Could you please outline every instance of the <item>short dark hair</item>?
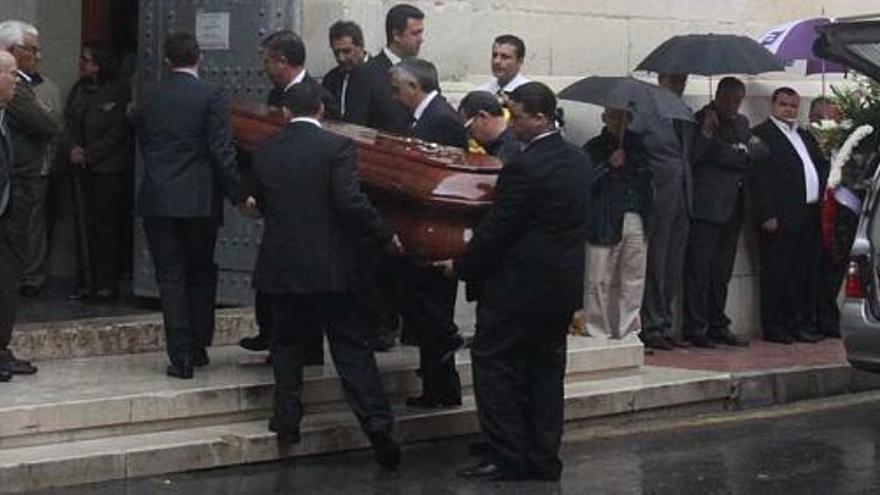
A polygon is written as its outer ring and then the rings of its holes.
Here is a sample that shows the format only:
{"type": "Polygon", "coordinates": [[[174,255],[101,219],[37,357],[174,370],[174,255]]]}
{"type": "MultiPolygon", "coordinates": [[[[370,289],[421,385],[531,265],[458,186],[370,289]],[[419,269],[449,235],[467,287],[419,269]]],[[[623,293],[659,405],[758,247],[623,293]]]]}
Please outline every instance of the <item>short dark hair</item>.
{"type": "Polygon", "coordinates": [[[305,64],[306,54],[305,44],[299,35],[290,30],[281,30],[273,33],[265,38],[262,42],[262,48],[273,56],[279,56],[284,57],[288,64],[294,66],[302,66],[305,64]]]}
{"type": "Polygon", "coordinates": [[[200,56],[200,48],[197,41],[193,35],[187,32],[176,32],[169,35],[166,39],[164,45],[164,56],[168,61],[172,67],[190,67],[197,64],[200,56]]]}
{"type": "Polygon", "coordinates": [[[745,84],[739,79],[735,77],[729,76],[723,78],[719,83],[716,90],[716,95],[723,91],[739,91],[745,93],[746,89],[745,84]]]}
{"type": "Polygon", "coordinates": [[[524,111],[531,115],[543,114],[552,120],[558,120],[559,114],[557,107],[557,100],[553,91],[546,85],[542,83],[533,81],[521,85],[508,95],[509,100],[522,105],[524,111]]]}
{"type": "Polygon", "coordinates": [[[468,93],[461,101],[459,107],[459,112],[463,113],[467,119],[474,118],[480,111],[484,111],[493,116],[499,117],[504,115],[503,107],[496,95],[487,91],[478,90],[468,93]]]}
{"type": "Polygon", "coordinates": [[[386,40],[388,44],[392,43],[394,38],[394,31],[401,32],[405,30],[409,19],[413,19],[420,20],[424,19],[425,15],[419,8],[409,4],[402,3],[394,6],[387,13],[385,22],[386,40]]]}
{"type": "Polygon", "coordinates": [[[771,102],[775,102],[780,95],[793,96],[799,97],[800,96],[797,91],[790,87],[781,87],[772,92],[771,102]]]}
{"type": "Polygon", "coordinates": [[[413,57],[405,59],[394,66],[391,70],[397,72],[403,72],[414,80],[419,86],[423,92],[427,93],[439,89],[438,74],[436,68],[432,63],[425,60],[413,57]]]}
{"type": "Polygon", "coordinates": [[[356,22],[340,20],[331,25],[329,32],[329,40],[331,44],[335,40],[350,36],[354,45],[360,47],[364,47],[364,38],[363,33],[360,27],[356,22]]]}
{"type": "Polygon", "coordinates": [[[295,84],[285,91],[282,97],[282,105],[288,109],[293,116],[313,116],[318,113],[322,105],[321,94],[318,86],[310,84],[295,84]]]}
{"type": "Polygon", "coordinates": [[[495,37],[494,44],[505,44],[513,46],[515,48],[517,56],[517,60],[520,61],[524,60],[526,49],[524,41],[520,38],[514,35],[510,34],[506,34],[495,37]]]}
{"type": "Polygon", "coordinates": [[[82,47],[81,52],[81,56],[89,55],[98,68],[98,74],[97,78],[100,83],[115,81],[119,78],[119,65],[111,51],[103,47],[87,44],[82,47]]]}
{"type": "Polygon", "coordinates": [[[821,96],[816,98],[811,101],[810,110],[810,114],[816,111],[821,106],[832,105],[835,103],[831,99],[823,96],[821,96]]]}

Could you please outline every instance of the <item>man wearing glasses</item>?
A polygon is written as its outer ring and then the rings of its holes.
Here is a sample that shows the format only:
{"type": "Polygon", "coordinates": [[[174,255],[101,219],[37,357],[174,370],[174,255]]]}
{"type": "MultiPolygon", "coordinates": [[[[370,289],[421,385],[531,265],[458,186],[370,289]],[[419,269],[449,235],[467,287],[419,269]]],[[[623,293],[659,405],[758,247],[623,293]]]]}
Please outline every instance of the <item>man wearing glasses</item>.
{"type": "Polygon", "coordinates": [[[48,242],[46,232],[46,203],[49,179],[43,172],[45,159],[49,143],[60,131],[60,124],[57,118],[41,104],[34,90],[39,59],[39,33],[35,27],[24,22],[12,20],[0,23],[0,48],[10,53],[16,60],[19,79],[14,96],[7,109],[7,122],[15,152],[13,157],[12,224],[21,237],[22,274],[21,295],[34,298],[41,290],[45,282],[45,262],[48,250],[48,242]]]}

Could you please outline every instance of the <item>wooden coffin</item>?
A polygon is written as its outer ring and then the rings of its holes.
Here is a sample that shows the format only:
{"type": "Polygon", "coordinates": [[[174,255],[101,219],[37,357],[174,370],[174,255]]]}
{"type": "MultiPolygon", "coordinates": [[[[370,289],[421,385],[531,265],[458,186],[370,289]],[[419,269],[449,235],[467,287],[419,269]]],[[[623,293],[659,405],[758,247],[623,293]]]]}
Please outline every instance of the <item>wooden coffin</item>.
{"type": "MultiPolygon", "coordinates": [[[[471,154],[459,149],[377,131],[373,129],[335,121],[325,120],[322,124],[327,130],[352,138],[358,145],[358,169],[365,190],[376,207],[399,235],[407,251],[427,260],[438,260],[454,257],[462,251],[478,221],[491,204],[496,178],[502,164],[492,156],[471,154]]],[[[240,151],[247,153],[254,150],[269,137],[278,132],[286,121],[279,112],[269,112],[265,105],[235,102],[231,107],[233,133],[240,151]]]]}

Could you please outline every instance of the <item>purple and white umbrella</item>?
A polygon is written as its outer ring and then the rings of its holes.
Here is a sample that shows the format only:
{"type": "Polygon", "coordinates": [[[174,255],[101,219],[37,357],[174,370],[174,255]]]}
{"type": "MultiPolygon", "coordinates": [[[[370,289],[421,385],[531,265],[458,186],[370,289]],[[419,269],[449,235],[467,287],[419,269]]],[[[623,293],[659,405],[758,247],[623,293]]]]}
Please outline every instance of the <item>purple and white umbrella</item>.
{"type": "Polygon", "coordinates": [[[813,44],[819,35],[816,28],[831,22],[830,18],[822,17],[803,19],[776,26],[771,29],[765,34],[757,39],[759,43],[777,56],[781,61],[788,62],[798,60],[806,60],[806,74],[846,73],[846,68],[842,65],[827,61],[814,55],[813,50],[813,44]]]}

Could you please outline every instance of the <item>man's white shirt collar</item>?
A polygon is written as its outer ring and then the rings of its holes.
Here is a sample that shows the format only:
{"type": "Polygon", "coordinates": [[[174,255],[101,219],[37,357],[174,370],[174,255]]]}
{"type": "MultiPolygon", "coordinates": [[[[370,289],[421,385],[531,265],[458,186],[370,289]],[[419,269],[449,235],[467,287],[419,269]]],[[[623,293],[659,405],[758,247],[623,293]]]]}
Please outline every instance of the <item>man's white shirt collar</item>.
{"type": "Polygon", "coordinates": [[[319,120],[315,118],[311,117],[295,117],[290,120],[290,123],[305,122],[316,126],[321,128],[322,126],[319,120]]]}
{"type": "Polygon", "coordinates": [[[28,83],[33,83],[32,79],[29,75],[22,71],[18,69],[16,69],[16,71],[20,77],[26,81],[28,83]]]}
{"type": "Polygon", "coordinates": [[[413,113],[413,117],[416,122],[419,120],[426,109],[433,99],[439,95],[438,91],[434,90],[429,93],[419,104],[416,108],[413,113]]]}
{"type": "Polygon", "coordinates": [[[771,115],[770,118],[784,133],[789,134],[787,133],[797,132],[799,126],[797,121],[789,122],[783,120],[771,115]]]}
{"type": "Polygon", "coordinates": [[[176,68],[172,69],[172,72],[175,72],[188,74],[198,79],[199,75],[197,69],[189,67],[183,67],[179,68],[176,68]]]}
{"type": "Polygon", "coordinates": [[[489,91],[487,92],[497,93],[500,91],[507,92],[511,92],[520,86],[531,81],[520,73],[517,73],[503,88],[498,84],[497,78],[479,87],[478,90],[489,91]]]}
{"type": "Polygon", "coordinates": [[[288,90],[293,86],[300,83],[304,80],[307,71],[306,71],[304,67],[291,82],[284,88],[284,93],[288,90]]]}
{"type": "Polygon", "coordinates": [[[386,46],[382,49],[388,59],[391,61],[392,65],[396,65],[402,61],[401,57],[397,56],[391,49],[386,46]]]}

